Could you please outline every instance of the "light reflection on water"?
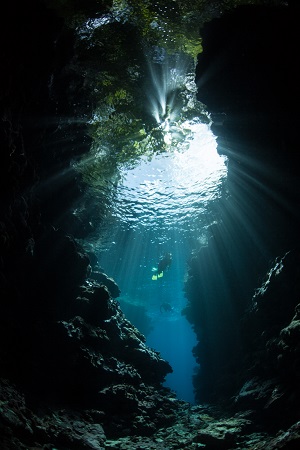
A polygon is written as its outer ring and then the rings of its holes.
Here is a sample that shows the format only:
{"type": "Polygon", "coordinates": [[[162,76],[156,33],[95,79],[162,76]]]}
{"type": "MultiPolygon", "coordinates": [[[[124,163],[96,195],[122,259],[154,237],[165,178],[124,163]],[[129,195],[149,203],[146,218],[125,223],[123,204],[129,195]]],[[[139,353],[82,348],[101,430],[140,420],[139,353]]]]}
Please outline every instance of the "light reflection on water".
{"type": "Polygon", "coordinates": [[[195,134],[188,149],[183,152],[165,153],[157,156],[149,162],[145,156],[137,167],[128,171],[121,172],[122,182],[118,188],[112,214],[123,224],[138,229],[159,227],[160,231],[164,228],[169,229],[173,227],[183,230],[187,229],[205,212],[209,202],[221,196],[221,186],[227,175],[226,158],[217,154],[217,147],[215,138],[207,124],[195,124],[193,130],[195,134]]]}

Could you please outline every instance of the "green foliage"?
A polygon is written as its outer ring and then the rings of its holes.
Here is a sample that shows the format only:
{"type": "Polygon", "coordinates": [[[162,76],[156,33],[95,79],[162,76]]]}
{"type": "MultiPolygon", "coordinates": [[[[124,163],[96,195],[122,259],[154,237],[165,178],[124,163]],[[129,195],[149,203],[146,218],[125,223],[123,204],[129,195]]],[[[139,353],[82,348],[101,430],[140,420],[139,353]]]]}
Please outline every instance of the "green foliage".
{"type": "MultiPolygon", "coordinates": [[[[118,168],[123,165],[134,166],[141,156],[153,157],[157,153],[184,149],[188,145],[191,133],[184,123],[196,120],[209,121],[204,108],[196,99],[196,89],[189,73],[179,74],[175,86],[168,86],[166,70],[178,70],[176,65],[178,60],[183,61],[187,72],[194,73],[196,57],[202,51],[200,29],[205,22],[220,15],[222,11],[244,4],[262,4],[257,0],[223,0],[212,2],[208,0],[167,0],[163,1],[141,0],[113,0],[109,3],[103,0],[91,0],[84,2],[77,0],[44,0],[49,7],[55,9],[65,20],[67,25],[73,28],[77,36],[74,61],[71,66],[81,80],[80,95],[90,99],[93,109],[92,116],[89,123],[89,131],[93,144],[88,155],[76,165],[86,182],[94,186],[101,186],[108,178],[118,180],[118,168]],[[164,96],[165,106],[171,110],[170,126],[172,131],[167,132],[163,125],[163,118],[154,119],[149,96],[155,97],[164,96]],[[159,91],[160,85],[151,79],[151,71],[148,66],[152,47],[162,49],[161,72],[157,72],[161,79],[161,86],[166,85],[164,93],[159,91]]],[[[74,98],[78,98],[78,87],[74,91],[74,98]]],[[[155,115],[164,113],[160,111],[155,115]]]]}
{"type": "Polygon", "coordinates": [[[185,4],[182,2],[178,3],[173,1],[163,3],[139,0],[114,0],[112,8],[114,12],[122,12],[126,19],[132,23],[139,30],[142,40],[147,46],[156,45],[164,48],[170,54],[174,54],[178,52],[183,52],[194,58],[202,51],[201,40],[199,34],[199,23],[196,22],[199,17],[199,9],[190,3],[185,4]],[[190,12],[192,7],[195,14],[190,12]]]}

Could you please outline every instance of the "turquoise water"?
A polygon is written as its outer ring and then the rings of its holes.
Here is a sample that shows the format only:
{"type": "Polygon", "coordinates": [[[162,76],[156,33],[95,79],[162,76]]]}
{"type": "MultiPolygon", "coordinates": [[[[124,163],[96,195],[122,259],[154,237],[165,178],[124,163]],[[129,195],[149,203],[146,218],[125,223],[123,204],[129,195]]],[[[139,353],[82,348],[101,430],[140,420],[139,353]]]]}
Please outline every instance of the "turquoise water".
{"type": "Polygon", "coordinates": [[[118,299],[121,307],[128,318],[146,337],[148,345],[161,353],[161,356],[169,362],[173,368],[173,373],[167,376],[165,385],[176,391],[178,397],[193,403],[194,399],[191,380],[195,363],[192,353],[192,348],[196,343],[196,338],[187,321],[181,312],[186,302],[183,290],[183,286],[186,269],[186,260],[189,252],[184,247],[168,244],[164,249],[154,245],[142,235],[135,232],[119,232],[118,242],[108,251],[103,253],[100,259],[100,266],[116,280],[121,290],[121,295],[118,299]],[[163,277],[152,281],[152,268],[157,266],[158,256],[160,252],[164,253],[167,248],[172,252],[173,260],[169,269],[165,272],[163,277]],[[165,303],[169,304],[172,309],[168,312],[161,307],[165,303]]]}
{"type": "Polygon", "coordinates": [[[198,135],[186,153],[164,154],[151,161],[141,160],[141,165],[130,171],[124,171],[115,199],[111,207],[110,221],[106,231],[108,245],[99,255],[99,264],[103,270],[117,282],[121,291],[120,305],[128,319],[145,335],[149,346],[160,352],[162,357],[170,363],[174,372],[167,376],[165,385],[176,391],[178,398],[194,403],[192,376],[196,364],[192,354],[192,349],[197,342],[195,335],[185,317],[180,313],[187,303],[184,294],[184,281],[187,274],[187,262],[193,250],[206,243],[206,229],[215,219],[212,208],[216,200],[222,196],[222,191],[227,172],[225,158],[218,155],[215,140],[207,125],[200,125],[198,135]],[[167,252],[172,253],[172,264],[164,273],[163,277],[153,280],[152,276],[160,258],[167,252]],[[166,303],[171,306],[169,312],[161,306],[166,303]]]}
{"type": "Polygon", "coordinates": [[[177,312],[173,313],[162,313],[162,316],[158,319],[154,329],[147,338],[147,344],[151,347],[159,350],[163,358],[169,362],[173,369],[173,373],[167,375],[165,385],[169,387],[176,392],[178,398],[194,404],[194,396],[193,387],[191,382],[196,364],[192,353],[192,349],[196,344],[196,340],[195,335],[186,319],[177,312]]]}

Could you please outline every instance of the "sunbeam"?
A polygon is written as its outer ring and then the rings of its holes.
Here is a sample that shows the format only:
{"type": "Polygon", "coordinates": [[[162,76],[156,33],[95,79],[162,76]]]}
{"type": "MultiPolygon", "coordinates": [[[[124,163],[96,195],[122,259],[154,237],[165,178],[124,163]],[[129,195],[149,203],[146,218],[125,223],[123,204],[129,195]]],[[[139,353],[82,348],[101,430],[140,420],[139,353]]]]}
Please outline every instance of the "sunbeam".
{"type": "MultiPolygon", "coordinates": [[[[220,197],[227,173],[226,157],[218,155],[215,137],[207,124],[186,121],[183,126],[189,129],[193,136],[186,151],[174,151],[155,156],[150,161],[145,157],[141,159],[139,165],[132,170],[124,169],[120,172],[121,178],[111,210],[111,214],[115,219],[115,226],[108,228],[114,243],[99,255],[100,265],[117,280],[121,290],[120,304],[132,322],[147,335],[148,345],[156,348],[172,364],[174,373],[167,378],[166,385],[174,389],[179,397],[193,403],[194,399],[191,382],[182,383],[183,379],[192,379],[195,362],[190,351],[196,342],[195,336],[181,312],[186,303],[183,288],[186,271],[186,262],[192,249],[195,237],[201,236],[206,225],[209,204],[220,197]],[[164,272],[161,278],[152,277],[153,271],[162,255],[167,252],[172,252],[172,263],[170,268],[164,272]]],[[[166,132],[173,134],[169,124],[165,122],[166,132]]]]}
{"type": "Polygon", "coordinates": [[[187,75],[188,67],[188,63],[182,58],[176,61],[171,61],[169,56],[165,53],[164,49],[160,49],[156,48],[156,53],[159,52],[160,56],[159,61],[156,55],[148,62],[148,66],[150,77],[150,84],[147,89],[147,95],[149,103],[150,112],[158,124],[162,123],[167,119],[173,122],[179,119],[180,113],[180,100],[179,93],[184,87],[187,75]]]}

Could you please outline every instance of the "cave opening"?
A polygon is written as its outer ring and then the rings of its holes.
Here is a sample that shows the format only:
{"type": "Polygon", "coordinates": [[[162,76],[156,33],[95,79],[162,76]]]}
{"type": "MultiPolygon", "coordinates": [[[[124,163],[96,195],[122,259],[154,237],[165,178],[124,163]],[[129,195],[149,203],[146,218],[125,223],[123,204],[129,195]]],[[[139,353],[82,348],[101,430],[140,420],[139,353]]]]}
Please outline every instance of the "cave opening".
{"type": "MultiPolygon", "coordinates": [[[[148,345],[158,350],[169,363],[172,359],[173,373],[167,377],[166,385],[174,388],[181,398],[194,403],[193,378],[197,366],[192,354],[197,338],[182,311],[186,305],[184,285],[187,274],[187,262],[192,252],[206,245],[210,236],[209,227],[220,220],[219,201],[226,196],[227,157],[218,153],[216,139],[211,130],[212,120],[204,105],[197,99],[196,72],[196,55],[202,45],[193,28],[182,38],[169,22],[157,28],[154,19],[146,37],[138,36],[138,43],[124,41],[122,51],[129,57],[122,77],[114,72],[101,69],[92,83],[96,86],[92,94],[92,104],[99,104],[93,109],[89,122],[92,139],[91,149],[81,159],[74,161],[73,167],[83,178],[87,186],[90,221],[94,228],[93,233],[80,241],[85,249],[97,257],[96,268],[114,278],[121,291],[118,301],[127,318],[146,336],[148,345]],[[169,251],[172,255],[172,264],[159,278],[153,275],[160,259],[169,251]],[[106,205],[98,226],[97,215],[90,211],[97,209],[97,202],[106,205]],[[157,41],[154,46],[152,32],[154,28],[157,41]],[[167,40],[165,34],[167,25],[168,29],[167,40]]],[[[87,22],[77,29],[77,37],[85,58],[91,46],[97,45],[99,39],[105,37],[108,27],[117,21],[117,5],[111,16],[104,21],[87,22]]],[[[72,213],[81,219],[87,212],[83,199],[72,213]]],[[[133,20],[138,11],[132,11],[124,21],[125,27],[133,20]]],[[[164,9],[161,20],[168,18],[169,8],[164,9]]],[[[105,57],[109,62],[113,56],[109,53],[105,57]]]]}
{"type": "Polygon", "coordinates": [[[118,301],[126,315],[139,330],[145,334],[148,345],[161,352],[162,356],[172,365],[174,373],[167,377],[166,385],[174,389],[180,398],[194,403],[192,379],[196,363],[192,356],[192,349],[196,344],[196,338],[182,312],[186,304],[184,289],[184,281],[187,275],[187,262],[193,250],[207,244],[210,225],[218,219],[215,209],[216,202],[224,195],[226,179],[226,159],[217,153],[215,139],[208,124],[198,124],[189,146],[184,152],[173,152],[154,157],[151,161],[145,158],[133,169],[124,171],[113,202],[110,207],[109,237],[112,241],[98,253],[98,265],[118,283],[121,291],[118,301]],[[159,259],[169,252],[172,256],[172,263],[159,278],[155,275],[159,259]]]}
{"type": "Polygon", "coordinates": [[[299,381],[300,275],[298,146],[299,94],[297,60],[299,4],[292,1],[167,1],[122,0],[78,2],[73,0],[33,0],[33,6],[9,4],[0,45],[6,62],[2,67],[1,99],[0,238],[0,437],[2,449],[57,448],[101,450],[105,448],[196,448],[264,449],[287,448],[299,444],[299,381]]]}

